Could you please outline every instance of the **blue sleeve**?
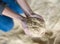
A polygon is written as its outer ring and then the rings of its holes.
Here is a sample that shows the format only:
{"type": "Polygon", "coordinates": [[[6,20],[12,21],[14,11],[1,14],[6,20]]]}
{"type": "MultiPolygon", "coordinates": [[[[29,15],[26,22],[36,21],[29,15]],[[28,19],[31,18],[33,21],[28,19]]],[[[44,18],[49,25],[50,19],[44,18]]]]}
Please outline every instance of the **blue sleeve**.
{"type": "Polygon", "coordinates": [[[19,5],[17,4],[15,0],[3,0],[6,4],[7,2],[8,7],[18,14],[24,13],[23,12],[23,11],[19,5]]]}
{"type": "Polygon", "coordinates": [[[0,2],[0,30],[4,31],[5,32],[9,32],[11,29],[12,31],[12,29],[14,25],[13,19],[12,19],[9,17],[2,15],[2,13],[3,9],[7,6],[5,6],[5,2],[2,1],[1,3],[1,0],[0,0],[1,4],[0,2]]]}

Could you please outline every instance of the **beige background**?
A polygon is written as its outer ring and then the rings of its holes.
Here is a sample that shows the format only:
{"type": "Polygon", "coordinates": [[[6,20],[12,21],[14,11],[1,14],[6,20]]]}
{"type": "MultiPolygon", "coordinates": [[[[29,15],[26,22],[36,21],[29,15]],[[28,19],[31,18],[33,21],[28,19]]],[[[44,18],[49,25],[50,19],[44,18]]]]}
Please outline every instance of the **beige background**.
{"type": "MultiPolygon", "coordinates": [[[[46,28],[47,36],[45,35],[43,35],[47,37],[49,36],[47,43],[44,41],[38,40],[37,42],[34,42],[29,36],[25,35],[21,25],[21,22],[16,20],[17,19],[13,19],[15,24],[15,25],[11,31],[6,33],[1,31],[0,34],[0,44],[5,44],[3,43],[10,44],[60,44],[57,42],[60,42],[59,38],[60,40],[60,0],[27,0],[27,1],[29,4],[33,11],[42,16],[43,16],[44,20],[45,20],[46,28]],[[51,31],[53,34],[50,36],[51,31]]],[[[41,39],[43,39],[44,40],[44,38],[41,39]]],[[[34,40],[36,41],[36,39],[34,40]]],[[[43,32],[43,29],[42,30],[43,32]]],[[[45,40],[46,38],[47,39],[46,37],[45,40]]]]}

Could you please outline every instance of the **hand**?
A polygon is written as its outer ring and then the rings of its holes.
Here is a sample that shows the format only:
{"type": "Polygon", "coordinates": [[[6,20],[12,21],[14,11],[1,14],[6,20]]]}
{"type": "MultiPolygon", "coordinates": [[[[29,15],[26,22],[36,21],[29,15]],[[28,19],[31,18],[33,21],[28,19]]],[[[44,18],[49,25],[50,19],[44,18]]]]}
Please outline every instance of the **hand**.
{"type": "Polygon", "coordinates": [[[41,22],[44,23],[44,21],[43,17],[35,13],[31,14],[31,15],[26,17],[21,20],[22,22],[23,29],[25,33],[26,34],[30,36],[31,36],[31,32],[29,30],[28,23],[29,21],[33,22],[31,21],[34,17],[35,18],[41,22]]]}
{"type": "Polygon", "coordinates": [[[39,19],[41,22],[45,22],[44,21],[43,17],[35,13],[32,13],[29,17],[30,19],[30,17],[39,19]]]}

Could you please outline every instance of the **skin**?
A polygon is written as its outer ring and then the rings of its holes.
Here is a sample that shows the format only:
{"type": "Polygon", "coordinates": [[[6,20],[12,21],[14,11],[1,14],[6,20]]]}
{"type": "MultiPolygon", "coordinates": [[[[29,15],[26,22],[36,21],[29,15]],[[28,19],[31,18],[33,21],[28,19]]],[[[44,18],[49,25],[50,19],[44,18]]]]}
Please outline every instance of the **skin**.
{"type": "Polygon", "coordinates": [[[20,5],[23,10],[25,15],[27,16],[25,17],[24,17],[15,13],[10,9],[7,7],[6,7],[2,13],[4,15],[10,17],[14,19],[20,20],[22,23],[23,28],[25,33],[28,35],[30,35],[30,32],[28,30],[27,21],[25,21],[29,18],[37,18],[41,21],[44,22],[44,19],[42,18],[43,17],[33,12],[30,7],[27,3],[26,0],[16,0],[19,5],[20,5]]]}

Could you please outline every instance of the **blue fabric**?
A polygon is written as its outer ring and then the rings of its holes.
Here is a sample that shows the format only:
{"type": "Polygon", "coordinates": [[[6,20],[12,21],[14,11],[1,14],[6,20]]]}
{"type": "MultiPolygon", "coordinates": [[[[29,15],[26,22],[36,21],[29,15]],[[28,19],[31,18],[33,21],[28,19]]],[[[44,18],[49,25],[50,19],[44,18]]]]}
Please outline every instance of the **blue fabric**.
{"type": "MultiPolygon", "coordinates": [[[[4,32],[8,32],[9,31],[13,28],[14,24],[12,19],[8,17],[4,16],[0,16],[0,29],[4,31],[4,32]]],[[[17,3],[16,4],[15,0],[2,0],[7,3],[8,7],[14,11],[14,12],[19,13],[17,14],[23,13],[22,9],[21,9],[17,3]]]]}
{"type": "Polygon", "coordinates": [[[2,0],[7,3],[8,7],[12,9],[14,12],[19,13],[17,14],[23,13],[22,9],[21,8],[16,2],[15,0],[2,0]]]}
{"type": "Polygon", "coordinates": [[[5,32],[10,31],[14,25],[13,20],[11,18],[4,16],[0,16],[0,29],[5,32]]]}

